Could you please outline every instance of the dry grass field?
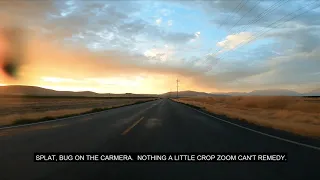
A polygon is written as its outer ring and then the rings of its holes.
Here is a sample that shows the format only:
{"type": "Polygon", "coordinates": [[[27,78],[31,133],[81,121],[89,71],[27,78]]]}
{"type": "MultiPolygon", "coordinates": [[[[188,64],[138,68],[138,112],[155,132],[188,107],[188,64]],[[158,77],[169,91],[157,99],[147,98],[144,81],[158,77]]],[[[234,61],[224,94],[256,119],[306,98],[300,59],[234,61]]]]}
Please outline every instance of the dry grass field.
{"type": "Polygon", "coordinates": [[[8,125],[27,120],[29,121],[37,121],[41,119],[46,120],[52,119],[58,117],[62,117],[74,114],[80,114],[85,112],[96,111],[103,109],[137,103],[138,102],[152,100],[152,98],[140,98],[136,99],[130,98],[118,98],[111,99],[101,98],[25,98],[0,97],[0,126],[8,125]]]}
{"type": "Polygon", "coordinates": [[[245,96],[241,97],[206,97],[184,98],[176,99],[176,101],[196,106],[204,109],[210,112],[227,116],[231,118],[236,118],[260,125],[266,126],[291,132],[302,135],[320,137],[320,98],[287,97],[272,97],[250,96],[245,96]]]}

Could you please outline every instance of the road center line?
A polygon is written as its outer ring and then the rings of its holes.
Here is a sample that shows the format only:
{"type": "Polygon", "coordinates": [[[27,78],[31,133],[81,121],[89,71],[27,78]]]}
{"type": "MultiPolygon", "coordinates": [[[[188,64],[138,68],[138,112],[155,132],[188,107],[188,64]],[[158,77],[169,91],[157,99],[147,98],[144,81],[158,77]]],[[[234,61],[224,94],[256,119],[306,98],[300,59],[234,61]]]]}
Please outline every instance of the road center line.
{"type": "Polygon", "coordinates": [[[141,121],[142,121],[144,117],[142,117],[137,121],[124,131],[121,135],[125,135],[133,128],[141,121]]]}

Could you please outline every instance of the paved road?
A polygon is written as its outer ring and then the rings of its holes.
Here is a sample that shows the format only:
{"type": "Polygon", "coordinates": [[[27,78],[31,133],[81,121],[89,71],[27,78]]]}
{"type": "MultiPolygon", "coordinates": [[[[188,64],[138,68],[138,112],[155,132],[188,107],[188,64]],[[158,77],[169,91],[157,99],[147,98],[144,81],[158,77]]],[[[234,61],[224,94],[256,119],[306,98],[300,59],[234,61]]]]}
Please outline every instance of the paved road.
{"type": "MultiPolygon", "coordinates": [[[[320,151],[295,144],[286,142],[246,130],[215,119],[179,103],[164,99],[131,106],[124,107],[103,112],[92,115],[72,118],[67,120],[20,128],[5,130],[0,130],[0,180],[18,179],[53,180],[73,179],[82,180],[95,179],[93,180],[106,179],[110,180],[117,179],[145,179],[152,180],[157,179],[161,180],[176,179],[193,179],[197,180],[204,179],[252,179],[259,180],[266,179],[271,180],[282,179],[320,179],[319,167],[320,163],[320,151]],[[113,152],[117,151],[128,152],[250,152],[289,152],[288,163],[165,163],[49,163],[33,163],[33,153],[46,151],[69,152],[113,152]]],[[[313,141],[317,146],[318,140],[313,141]]]]}

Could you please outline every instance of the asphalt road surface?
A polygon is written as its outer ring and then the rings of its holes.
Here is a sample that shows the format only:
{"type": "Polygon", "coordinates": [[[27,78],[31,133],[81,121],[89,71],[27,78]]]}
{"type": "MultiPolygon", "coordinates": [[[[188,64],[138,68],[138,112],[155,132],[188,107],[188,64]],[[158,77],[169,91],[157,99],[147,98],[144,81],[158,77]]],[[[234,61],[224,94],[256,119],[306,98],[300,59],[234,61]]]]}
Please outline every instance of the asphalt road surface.
{"type": "Polygon", "coordinates": [[[31,126],[0,130],[0,180],[18,180],[16,179],[31,180],[72,180],[129,179],[167,180],[172,179],[194,180],[207,179],[244,179],[267,180],[302,179],[320,179],[320,150],[281,140],[283,138],[302,143],[311,143],[313,147],[319,147],[319,140],[305,140],[295,136],[266,129],[257,129],[263,133],[273,133],[274,137],[284,136],[279,139],[254,132],[216,119],[184,105],[166,99],[154,101],[110,110],[90,115],[71,118],[66,120],[57,121],[31,126]],[[288,152],[288,162],[275,163],[269,162],[265,163],[259,162],[237,162],[229,163],[223,162],[199,163],[183,163],[179,162],[171,163],[166,162],[110,163],[45,163],[33,162],[33,152],[49,152],[55,152],[288,152]]]}

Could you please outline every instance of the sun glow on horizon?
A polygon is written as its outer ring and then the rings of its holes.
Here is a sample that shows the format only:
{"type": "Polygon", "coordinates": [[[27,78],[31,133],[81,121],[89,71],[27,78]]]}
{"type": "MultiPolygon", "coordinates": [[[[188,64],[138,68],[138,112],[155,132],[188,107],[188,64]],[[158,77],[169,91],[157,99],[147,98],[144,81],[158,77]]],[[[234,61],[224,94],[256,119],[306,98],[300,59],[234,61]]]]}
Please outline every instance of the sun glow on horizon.
{"type": "Polygon", "coordinates": [[[68,91],[77,92],[86,91],[97,92],[97,89],[93,88],[88,88],[82,87],[84,88],[79,87],[75,87],[65,86],[67,87],[59,86],[38,86],[40,87],[53,90],[58,91],[68,91]]]}
{"type": "Polygon", "coordinates": [[[57,77],[52,77],[42,76],[38,82],[37,86],[41,87],[55,90],[60,91],[90,91],[98,93],[153,93],[157,94],[162,92],[156,90],[162,88],[155,86],[156,82],[152,87],[154,81],[150,79],[140,76],[133,76],[129,77],[127,76],[121,77],[123,76],[117,76],[106,78],[89,78],[77,79],[57,77]]]}
{"type": "MultiPolygon", "coordinates": [[[[148,94],[160,94],[168,92],[171,90],[175,90],[175,80],[171,77],[164,75],[160,75],[144,74],[146,75],[126,76],[117,76],[106,78],[91,78],[77,79],[58,77],[53,77],[45,76],[41,77],[36,86],[55,90],[60,91],[72,91],[76,92],[83,91],[90,91],[98,93],[125,93],[148,94]]],[[[212,92],[212,91],[200,88],[195,89],[192,82],[188,82],[186,78],[183,84],[180,85],[180,91],[189,90],[212,92]]],[[[218,90],[212,89],[214,91],[218,90]]]]}

